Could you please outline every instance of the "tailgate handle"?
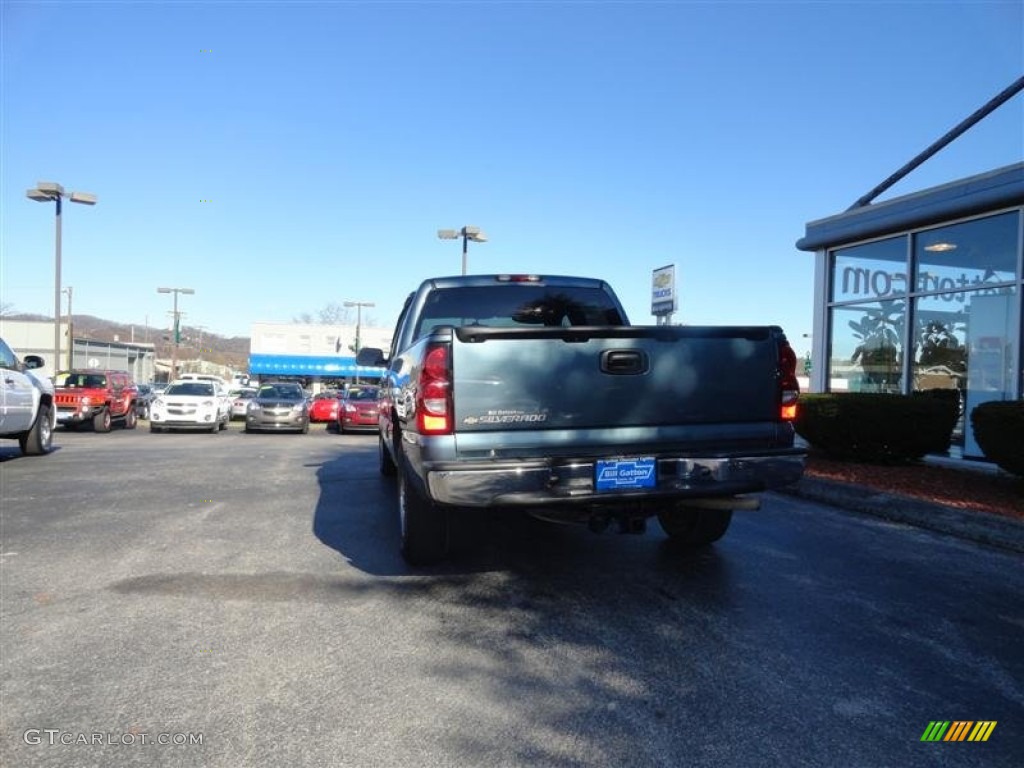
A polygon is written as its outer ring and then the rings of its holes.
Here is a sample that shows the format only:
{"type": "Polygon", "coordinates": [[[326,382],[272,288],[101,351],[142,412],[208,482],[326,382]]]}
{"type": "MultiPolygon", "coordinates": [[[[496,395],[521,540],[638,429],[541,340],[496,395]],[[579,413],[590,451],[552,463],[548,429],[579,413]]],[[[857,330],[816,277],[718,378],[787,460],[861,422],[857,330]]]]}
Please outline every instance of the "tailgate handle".
{"type": "Polygon", "coordinates": [[[648,369],[648,359],[645,352],[637,350],[607,350],[601,353],[600,363],[602,372],[617,375],[633,375],[646,373],[648,369]]]}

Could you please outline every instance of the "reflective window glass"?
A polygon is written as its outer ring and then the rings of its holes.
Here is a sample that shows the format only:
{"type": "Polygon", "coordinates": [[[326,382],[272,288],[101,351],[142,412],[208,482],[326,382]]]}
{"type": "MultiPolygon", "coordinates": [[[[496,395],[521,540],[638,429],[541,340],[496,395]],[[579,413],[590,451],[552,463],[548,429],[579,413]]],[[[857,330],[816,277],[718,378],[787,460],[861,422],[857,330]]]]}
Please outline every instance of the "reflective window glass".
{"type": "Polygon", "coordinates": [[[871,243],[835,250],[832,255],[832,301],[868,300],[896,294],[905,294],[908,290],[906,265],[907,255],[907,239],[905,235],[871,243]]]}
{"type": "Polygon", "coordinates": [[[829,391],[849,391],[899,393],[902,389],[903,333],[906,318],[904,300],[884,300],[867,304],[838,307],[832,310],[830,349],[829,391]]]}
{"type": "Polygon", "coordinates": [[[915,284],[918,291],[948,292],[973,288],[986,284],[994,284],[1015,280],[1017,267],[1018,213],[1008,213],[930,230],[915,235],[915,261],[916,265],[915,284]]]}
{"type": "Polygon", "coordinates": [[[0,368],[15,368],[17,360],[14,353],[6,343],[0,340],[0,368]]]}

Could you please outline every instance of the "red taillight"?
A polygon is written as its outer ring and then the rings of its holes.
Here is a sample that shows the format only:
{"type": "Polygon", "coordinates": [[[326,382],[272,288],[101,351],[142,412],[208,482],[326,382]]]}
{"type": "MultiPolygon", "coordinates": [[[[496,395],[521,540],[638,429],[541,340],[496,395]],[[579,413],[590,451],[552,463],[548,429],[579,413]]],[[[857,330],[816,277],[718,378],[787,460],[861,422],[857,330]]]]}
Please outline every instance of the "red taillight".
{"type": "Polygon", "coordinates": [[[452,400],[450,370],[450,347],[446,342],[428,345],[422,367],[420,371],[417,398],[417,427],[420,434],[431,435],[451,434],[452,430],[453,405],[452,400]]]}
{"type": "Polygon", "coordinates": [[[787,341],[783,340],[779,342],[779,370],[778,374],[779,386],[780,420],[791,421],[797,418],[797,402],[799,395],[799,385],[796,374],[797,364],[797,358],[794,351],[787,341]]]}

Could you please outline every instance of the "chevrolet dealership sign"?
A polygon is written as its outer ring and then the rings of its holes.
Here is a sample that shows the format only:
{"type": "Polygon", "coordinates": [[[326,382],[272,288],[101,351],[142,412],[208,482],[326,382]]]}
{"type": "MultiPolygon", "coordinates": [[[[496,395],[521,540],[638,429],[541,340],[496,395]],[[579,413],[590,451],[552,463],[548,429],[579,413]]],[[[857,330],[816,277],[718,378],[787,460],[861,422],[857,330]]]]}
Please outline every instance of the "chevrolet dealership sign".
{"type": "Polygon", "coordinates": [[[667,265],[653,271],[652,280],[652,297],[651,314],[656,315],[667,315],[677,311],[677,304],[675,288],[675,265],[667,265]]]}

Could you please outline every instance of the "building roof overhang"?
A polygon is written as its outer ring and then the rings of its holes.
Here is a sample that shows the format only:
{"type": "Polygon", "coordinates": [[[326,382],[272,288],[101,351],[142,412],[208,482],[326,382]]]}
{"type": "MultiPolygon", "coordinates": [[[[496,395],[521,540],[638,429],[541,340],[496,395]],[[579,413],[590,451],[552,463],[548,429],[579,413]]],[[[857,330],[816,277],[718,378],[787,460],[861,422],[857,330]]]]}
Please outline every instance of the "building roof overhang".
{"type": "Polygon", "coordinates": [[[852,209],[840,214],[807,223],[804,237],[797,241],[796,246],[799,250],[814,251],[926,226],[937,223],[1017,205],[1024,205],[1024,161],[981,174],[885,201],[852,209]]]}

